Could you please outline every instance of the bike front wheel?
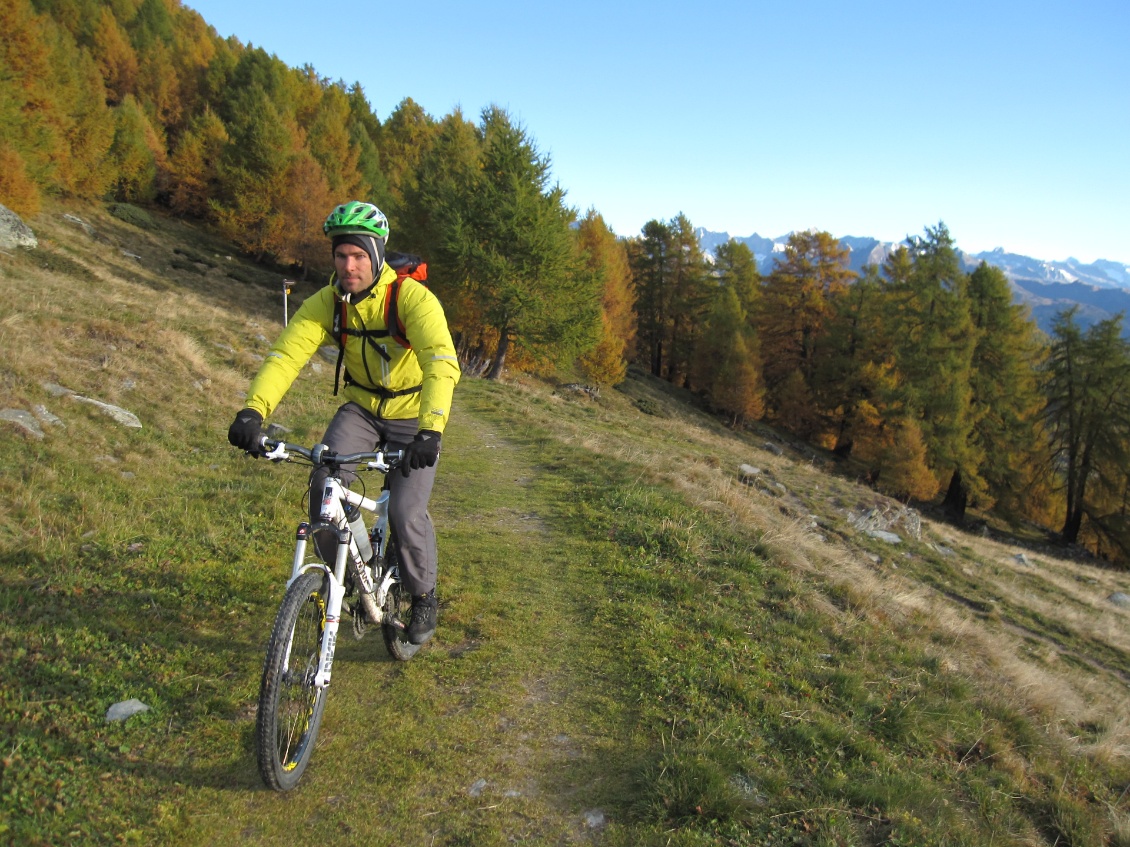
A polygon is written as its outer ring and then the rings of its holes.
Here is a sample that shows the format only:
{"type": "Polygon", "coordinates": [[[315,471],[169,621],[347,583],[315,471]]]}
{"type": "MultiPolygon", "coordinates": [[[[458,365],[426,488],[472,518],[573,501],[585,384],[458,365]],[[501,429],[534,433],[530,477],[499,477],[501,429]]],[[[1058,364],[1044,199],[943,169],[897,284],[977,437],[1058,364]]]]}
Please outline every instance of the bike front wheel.
{"type": "Polygon", "coordinates": [[[288,791],[297,785],[312,755],[326,701],[327,689],[313,686],[319,665],[322,637],[325,629],[330,587],[329,576],[320,570],[309,570],[292,583],[285,595],[276,618],[267,651],[260,688],[256,733],[258,764],[261,776],[267,786],[278,791],[288,791]]]}

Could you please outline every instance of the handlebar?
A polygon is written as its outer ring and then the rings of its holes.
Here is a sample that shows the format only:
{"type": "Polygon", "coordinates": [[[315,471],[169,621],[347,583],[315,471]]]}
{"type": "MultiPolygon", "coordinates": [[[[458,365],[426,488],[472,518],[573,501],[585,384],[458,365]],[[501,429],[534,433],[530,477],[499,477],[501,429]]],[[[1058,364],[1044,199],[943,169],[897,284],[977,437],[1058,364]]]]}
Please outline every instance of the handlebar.
{"type": "Polygon", "coordinates": [[[310,448],[271,439],[263,436],[260,442],[264,450],[264,457],[273,461],[290,461],[293,454],[306,460],[316,467],[325,467],[338,468],[344,465],[355,464],[364,465],[364,469],[375,470],[386,473],[399,466],[403,458],[403,451],[385,449],[374,452],[366,452],[350,454],[340,454],[330,450],[325,444],[318,444],[310,448]]]}

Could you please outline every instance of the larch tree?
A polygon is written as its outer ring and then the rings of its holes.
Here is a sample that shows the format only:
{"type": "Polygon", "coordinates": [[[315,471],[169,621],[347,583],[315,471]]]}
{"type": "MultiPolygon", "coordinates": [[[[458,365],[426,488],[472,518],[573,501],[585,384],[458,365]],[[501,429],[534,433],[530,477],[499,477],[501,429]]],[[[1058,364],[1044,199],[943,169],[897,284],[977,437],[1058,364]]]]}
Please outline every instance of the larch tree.
{"type": "Polygon", "coordinates": [[[435,140],[438,130],[436,121],[427,114],[422,107],[410,98],[404,98],[382,124],[380,153],[383,172],[387,181],[390,204],[389,208],[383,209],[390,217],[390,221],[404,218],[406,198],[417,193],[419,187],[418,178],[421,161],[435,140]]]}
{"type": "Polygon", "coordinates": [[[283,193],[280,199],[280,244],[278,250],[280,259],[295,261],[302,268],[302,280],[306,279],[311,268],[329,270],[331,263],[330,254],[323,229],[323,223],[329,211],[337,201],[321,166],[308,151],[302,150],[293,156],[287,167],[283,193]]]}
{"type": "Polygon", "coordinates": [[[210,200],[218,195],[220,188],[218,164],[221,155],[229,141],[228,133],[219,117],[209,108],[194,119],[182,136],[168,164],[171,185],[170,208],[177,214],[204,219],[210,214],[210,200]]]}
{"type": "Polygon", "coordinates": [[[632,269],[637,318],[637,357],[646,361],[650,374],[659,377],[663,376],[668,365],[670,332],[673,315],[673,237],[670,227],[656,218],[644,224],[640,236],[628,243],[629,262],[632,269]]]}
{"type": "Polygon", "coordinates": [[[862,276],[833,301],[834,313],[829,323],[826,347],[829,353],[822,365],[821,380],[824,390],[823,401],[830,426],[828,447],[842,460],[851,457],[857,442],[878,439],[883,409],[887,403],[886,391],[897,377],[893,372],[893,357],[881,310],[882,286],[876,266],[868,266],[862,276]]]}
{"type": "Polygon", "coordinates": [[[357,169],[365,197],[383,209],[390,208],[390,193],[387,180],[381,164],[380,141],[382,133],[380,122],[372,110],[359,83],[354,83],[349,92],[350,111],[348,121],[348,127],[351,142],[358,151],[357,169]]]}
{"type": "Polygon", "coordinates": [[[258,84],[253,83],[242,95],[237,119],[228,123],[229,141],[218,162],[220,193],[211,203],[214,218],[222,233],[247,252],[260,258],[275,254],[280,245],[282,223],[280,210],[288,168],[292,157],[299,147],[295,129],[281,116],[272,101],[258,84]]]}
{"type": "Polygon", "coordinates": [[[797,434],[803,437],[818,437],[826,427],[827,402],[822,395],[829,386],[824,366],[831,353],[826,346],[836,298],[843,295],[855,274],[847,266],[848,251],[828,232],[807,231],[793,233],[764,284],[761,309],[757,321],[765,367],[765,376],[770,412],[776,416],[788,418],[797,434]],[[788,414],[782,414],[787,404],[788,414]]]}
{"type": "Polygon", "coordinates": [[[733,289],[743,310],[751,324],[760,306],[762,281],[753,252],[746,243],[732,239],[715,247],[713,276],[720,286],[733,289]]]}
{"type": "Polygon", "coordinates": [[[440,256],[477,306],[486,325],[497,333],[497,342],[486,377],[500,378],[512,345],[518,344],[525,355],[548,361],[570,360],[594,342],[599,324],[599,280],[584,267],[569,228],[574,214],[563,203],[563,190],[549,183],[549,160],[539,152],[529,135],[498,107],[484,109],[478,130],[482,148],[479,177],[468,185],[451,185],[452,196],[436,204],[436,230],[441,233],[440,256]]]}
{"type": "Polygon", "coordinates": [[[106,87],[108,105],[119,105],[127,95],[136,94],[139,74],[139,64],[137,56],[126,34],[119,25],[117,20],[109,7],[102,7],[92,37],[92,52],[101,72],[106,87]]]}
{"type": "Polygon", "coordinates": [[[27,174],[24,162],[18,151],[7,142],[0,142],[0,203],[23,217],[32,217],[39,213],[41,201],[38,187],[27,174]]]}
{"type": "Polygon", "coordinates": [[[601,328],[600,339],[594,347],[582,355],[579,365],[587,377],[598,385],[614,385],[623,380],[627,370],[626,353],[633,343],[635,334],[634,303],[631,275],[626,249],[595,209],[591,209],[578,223],[576,233],[579,247],[591,272],[598,276],[602,282],[601,301],[601,328]]]}
{"type": "Polygon", "coordinates": [[[727,415],[732,426],[736,427],[748,420],[760,418],[764,412],[764,391],[761,378],[761,366],[756,334],[748,319],[737,289],[731,285],[721,284],[714,289],[709,310],[705,315],[692,363],[690,376],[694,387],[705,395],[712,408],[727,415]]]}
{"type": "Polygon", "coordinates": [[[1104,510],[1096,507],[1093,495],[1096,488],[1115,493],[1125,491],[1130,455],[1130,343],[1121,335],[1122,315],[1100,322],[1083,331],[1074,319],[1077,307],[1057,316],[1044,375],[1045,410],[1055,465],[1061,472],[1066,503],[1066,513],[1061,533],[1062,540],[1067,543],[1078,542],[1086,517],[1101,517],[1104,510]]]}
{"type": "Polygon", "coordinates": [[[114,192],[118,199],[133,202],[149,202],[156,196],[158,168],[164,165],[164,147],[141,107],[132,95],[127,95],[122,103],[115,109],[116,125],[114,137],[109,153],[115,175],[114,192]]]}
{"type": "Polygon", "coordinates": [[[4,138],[0,152],[4,165],[0,178],[0,202],[23,214],[37,214],[41,201],[40,192],[52,170],[51,153],[59,148],[59,133],[45,114],[44,101],[49,97],[48,72],[51,52],[30,0],[15,0],[0,5],[0,29],[5,35],[0,41],[0,126],[4,126],[4,138]]]}
{"type": "Polygon", "coordinates": [[[350,101],[348,95],[340,85],[328,84],[323,86],[316,111],[306,129],[306,146],[319,165],[328,183],[329,192],[341,202],[359,197],[367,193],[368,186],[363,186],[359,171],[360,148],[353,143],[349,129],[350,111],[350,101]]]}
{"type": "Polygon", "coordinates": [[[972,321],[967,290],[968,277],[961,269],[953,240],[944,224],[927,228],[925,237],[910,237],[907,248],[892,253],[885,265],[886,274],[884,319],[893,330],[894,361],[904,379],[900,387],[901,401],[916,415],[928,455],[928,460],[942,487],[980,485],[978,471],[982,458],[979,446],[972,440],[971,383],[973,354],[978,336],[972,321]]]}
{"type": "Polygon", "coordinates": [[[62,151],[56,154],[55,191],[88,199],[100,198],[109,190],[114,180],[113,165],[108,153],[115,135],[116,115],[106,105],[106,93],[101,74],[88,50],[78,48],[70,32],[58,27],[53,32],[53,54],[50,69],[49,86],[53,92],[53,120],[61,135],[62,151]]]}
{"type": "Polygon", "coordinates": [[[970,386],[971,437],[980,460],[976,475],[981,487],[970,490],[961,474],[953,475],[945,504],[956,521],[961,522],[970,498],[987,508],[999,502],[1010,515],[1021,515],[1026,492],[1032,492],[1036,470],[1042,466],[1044,437],[1040,430],[1041,394],[1037,375],[1044,349],[1039,332],[1022,307],[1013,303],[1009,281],[1000,269],[983,263],[969,275],[968,296],[976,343],[973,352],[970,386]]]}
{"type": "Polygon", "coordinates": [[[670,336],[668,348],[667,380],[685,387],[691,387],[689,377],[694,351],[703,330],[703,320],[711,304],[711,279],[692,224],[684,214],[680,213],[667,224],[671,239],[669,255],[670,261],[671,304],[670,336]]]}

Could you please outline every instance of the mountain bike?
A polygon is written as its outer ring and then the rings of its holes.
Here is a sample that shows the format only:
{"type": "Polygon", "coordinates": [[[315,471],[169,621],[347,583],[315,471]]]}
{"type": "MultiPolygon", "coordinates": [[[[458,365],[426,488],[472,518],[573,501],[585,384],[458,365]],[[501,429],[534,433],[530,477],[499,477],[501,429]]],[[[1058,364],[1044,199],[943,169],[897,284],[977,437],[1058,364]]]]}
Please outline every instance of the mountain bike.
{"type": "Polygon", "coordinates": [[[352,633],[360,640],[372,624],[380,626],[389,655],[402,662],[411,659],[420,648],[407,640],[405,633],[413,599],[400,580],[396,546],[388,519],[388,473],[399,466],[403,453],[382,449],[370,453],[336,454],[323,444],[308,448],[263,438],[265,457],[275,462],[296,462],[330,470],[321,492],[310,491],[321,498],[318,522],[298,524],[291,574],[269,639],[260,687],[256,730],[258,769],[267,787],[284,792],[296,787],[312,755],[326,701],[342,610],[352,618],[352,633]],[[355,474],[374,470],[386,476],[380,495],[374,499],[345,487],[340,478],[342,467],[356,464],[355,474]],[[331,566],[307,548],[315,531],[333,540],[336,552],[331,566]],[[370,533],[365,530],[364,510],[376,514],[370,533]]]}

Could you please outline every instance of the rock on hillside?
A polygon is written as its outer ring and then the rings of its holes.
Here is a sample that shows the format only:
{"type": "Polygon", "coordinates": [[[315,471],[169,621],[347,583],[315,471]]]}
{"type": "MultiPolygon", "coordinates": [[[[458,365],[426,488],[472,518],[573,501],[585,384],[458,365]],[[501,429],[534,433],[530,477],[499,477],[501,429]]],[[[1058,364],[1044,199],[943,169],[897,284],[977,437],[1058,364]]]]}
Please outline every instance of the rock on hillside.
{"type": "Polygon", "coordinates": [[[0,250],[10,250],[20,247],[34,249],[39,245],[33,230],[24,223],[20,217],[5,206],[0,205],[0,250]]]}

